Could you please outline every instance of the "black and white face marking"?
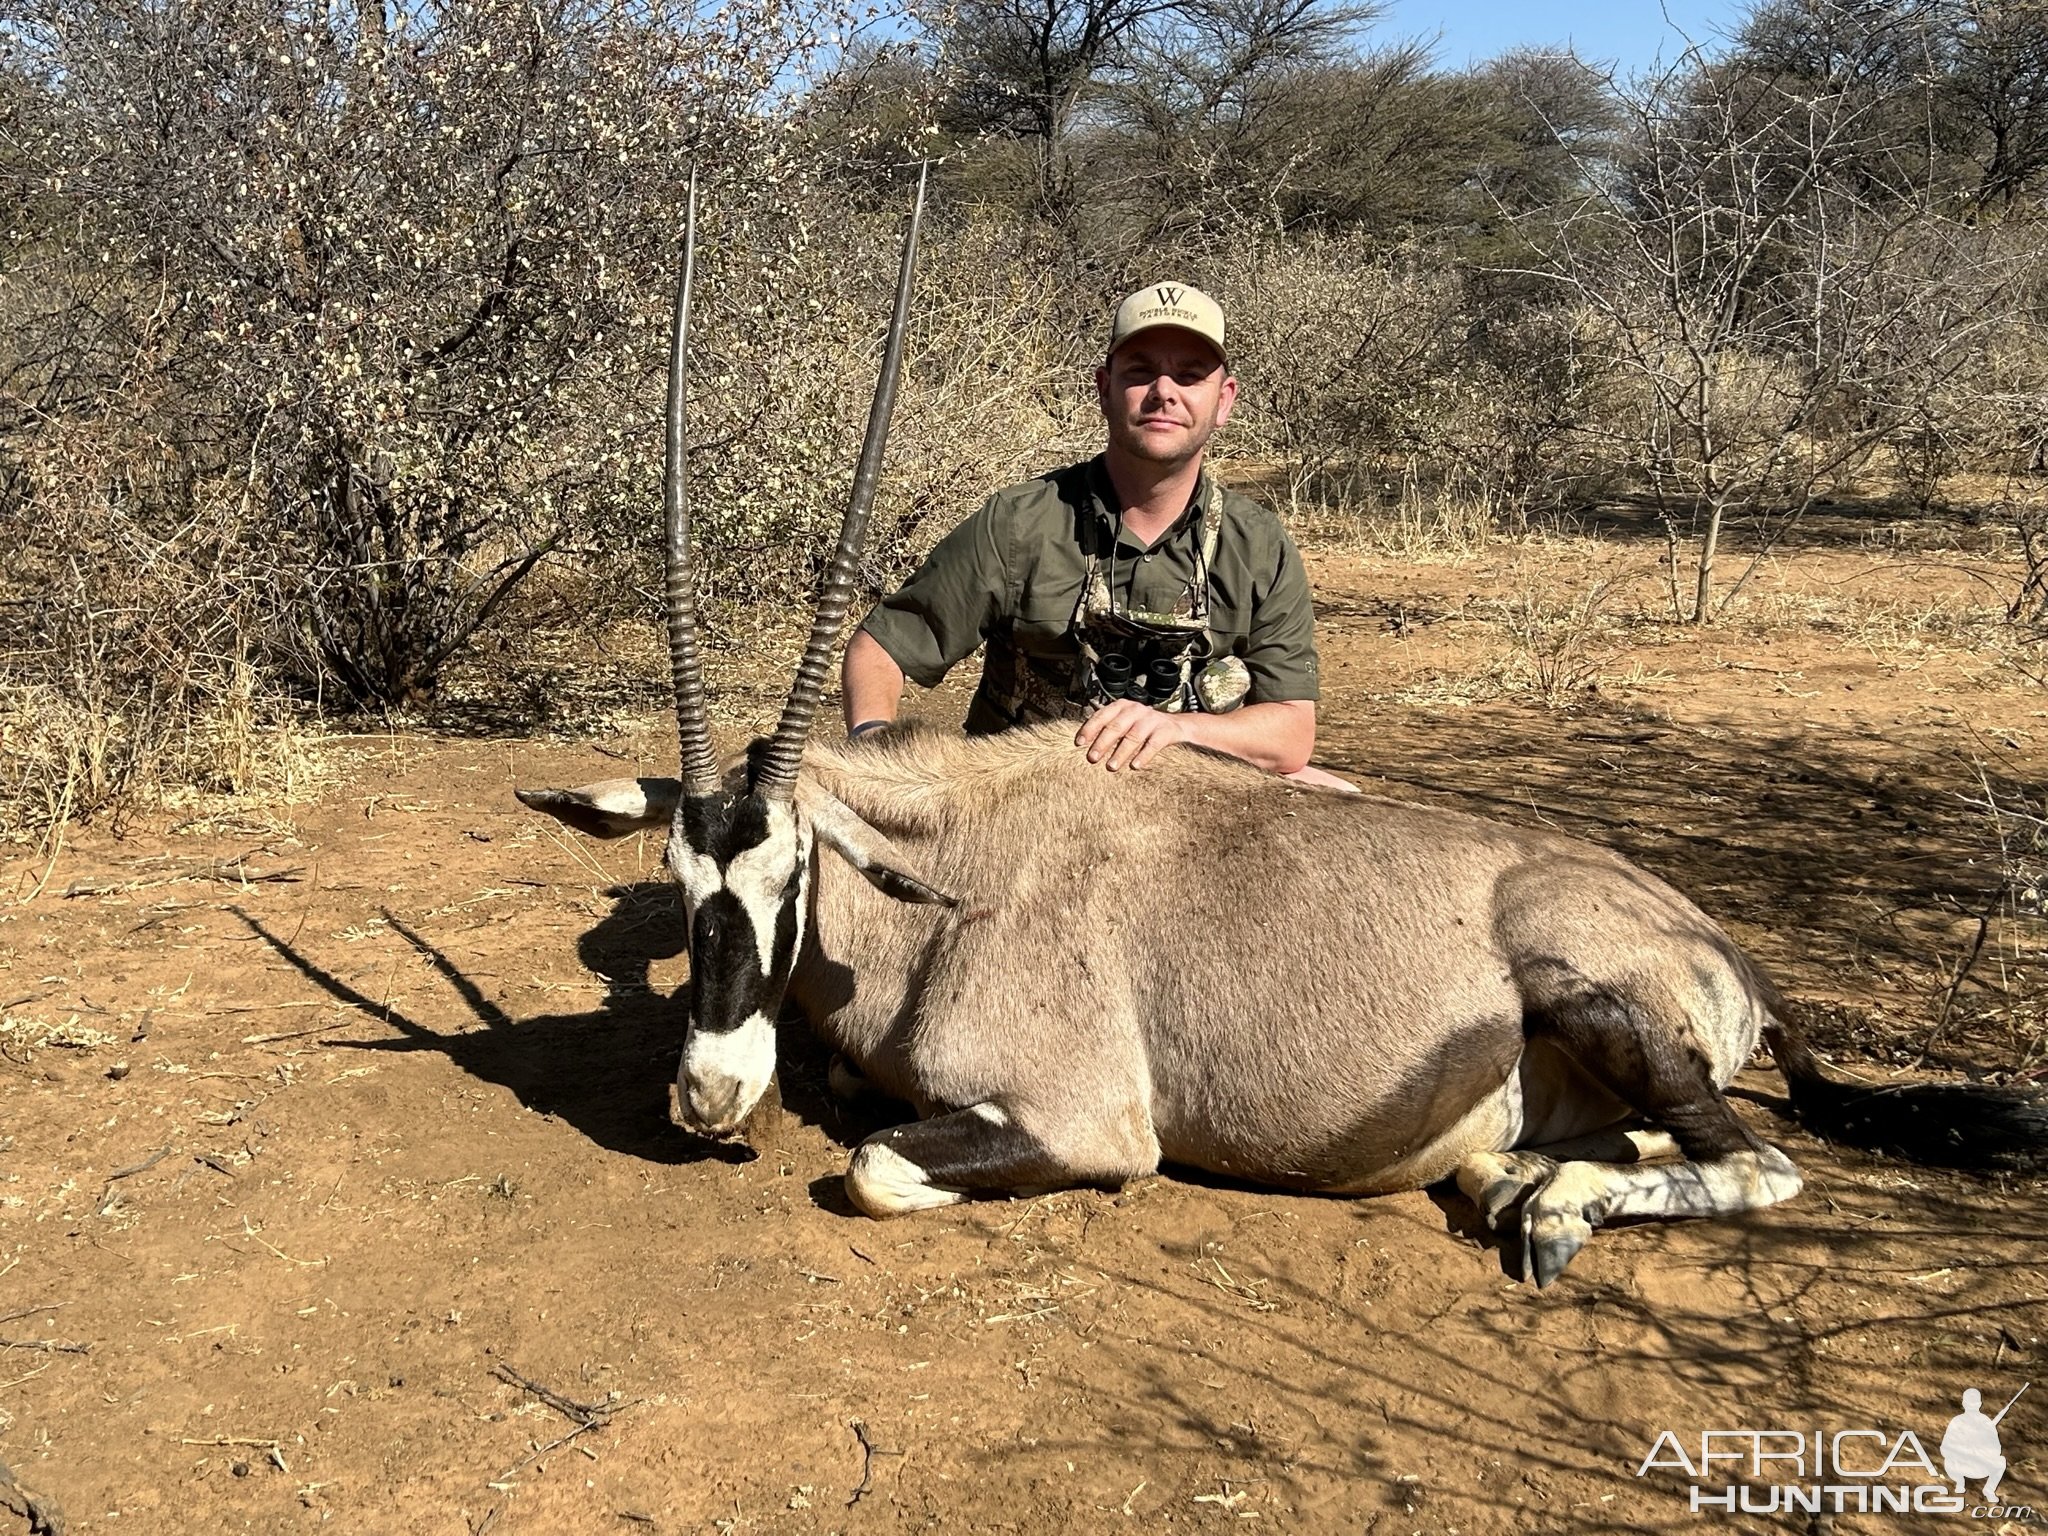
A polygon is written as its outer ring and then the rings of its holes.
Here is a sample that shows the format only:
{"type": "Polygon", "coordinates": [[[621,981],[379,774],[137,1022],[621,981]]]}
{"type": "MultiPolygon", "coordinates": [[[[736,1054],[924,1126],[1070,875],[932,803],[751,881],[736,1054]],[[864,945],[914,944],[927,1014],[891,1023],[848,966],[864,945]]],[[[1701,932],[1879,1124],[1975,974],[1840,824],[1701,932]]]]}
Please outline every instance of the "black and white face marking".
{"type": "Polygon", "coordinates": [[[706,1134],[725,1134],[737,1128],[760,1100],[776,1065],[774,1025],[790,978],[803,928],[812,840],[810,827],[789,802],[723,794],[682,800],[667,859],[681,884],[690,933],[691,1013],[678,1079],[679,1112],[690,1128],[706,1134]]]}

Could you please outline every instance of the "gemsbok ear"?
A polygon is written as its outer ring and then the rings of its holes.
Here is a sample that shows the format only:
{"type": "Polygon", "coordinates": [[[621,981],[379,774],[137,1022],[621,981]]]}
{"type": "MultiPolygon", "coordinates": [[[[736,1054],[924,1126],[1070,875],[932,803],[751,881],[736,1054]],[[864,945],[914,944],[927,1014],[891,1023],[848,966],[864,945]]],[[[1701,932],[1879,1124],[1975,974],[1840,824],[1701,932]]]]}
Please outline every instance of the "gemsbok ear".
{"type": "Polygon", "coordinates": [[[818,841],[838,854],[882,893],[898,901],[956,907],[959,899],[936,888],[886,836],[868,824],[838,799],[800,780],[796,790],[818,841]]]}
{"type": "Polygon", "coordinates": [[[515,790],[516,799],[530,808],[549,814],[577,831],[602,840],[615,839],[639,831],[670,826],[681,795],[681,782],[674,778],[620,778],[567,789],[515,790]]]}

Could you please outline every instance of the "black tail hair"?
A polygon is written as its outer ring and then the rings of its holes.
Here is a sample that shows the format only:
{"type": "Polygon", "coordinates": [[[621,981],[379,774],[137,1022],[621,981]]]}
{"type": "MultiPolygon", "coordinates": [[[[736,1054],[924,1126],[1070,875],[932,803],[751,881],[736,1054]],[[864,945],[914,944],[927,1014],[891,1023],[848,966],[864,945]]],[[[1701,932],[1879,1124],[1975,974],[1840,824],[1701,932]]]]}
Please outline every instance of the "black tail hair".
{"type": "Polygon", "coordinates": [[[1841,1081],[1827,1075],[1805,1043],[1779,1018],[1774,1018],[1763,1035],[1788,1083],[1795,1118],[1828,1140],[1894,1155],[1917,1164],[1985,1172],[2030,1174],[2048,1172],[2048,1090],[1975,1084],[1911,1083],[1872,1088],[1841,1081]]]}

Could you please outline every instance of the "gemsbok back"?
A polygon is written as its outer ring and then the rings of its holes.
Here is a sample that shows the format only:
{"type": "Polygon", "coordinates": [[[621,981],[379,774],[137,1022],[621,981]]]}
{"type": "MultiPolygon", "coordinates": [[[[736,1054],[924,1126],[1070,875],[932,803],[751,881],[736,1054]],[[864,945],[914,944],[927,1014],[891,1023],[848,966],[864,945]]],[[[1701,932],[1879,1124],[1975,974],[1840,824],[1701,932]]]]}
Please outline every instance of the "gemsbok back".
{"type": "Polygon", "coordinates": [[[858,1073],[923,1117],[865,1140],[846,1173],[850,1199],[876,1217],[942,1206],[974,1194],[1122,1183],[1172,1162],[1291,1190],[1372,1195],[1452,1178],[1495,1228],[1520,1237],[1523,1273],[1549,1285],[1599,1225],[1621,1218],[1730,1215],[1789,1199],[1802,1183],[1791,1161],[1738,1120],[1721,1091],[1764,1039],[1789,1080],[1794,1111],[1823,1133],[1932,1162],[2027,1171],[2048,1158],[2048,1100],[2014,1089],[1937,1085],[1871,1090],[1831,1080],[1787,1029],[1781,999],[1735,943],[1682,894],[1607,850],[1564,836],[1363,796],[1304,791],[1238,762],[1188,747],[1171,748],[1143,771],[1110,774],[1087,762],[1064,725],[980,738],[912,726],[844,745],[806,744],[849,603],[899,376],[924,187],[905,236],[891,327],[848,509],[796,679],[775,734],[722,773],[707,724],[690,559],[684,433],[691,254],[676,299],[667,412],[667,607],[683,774],[520,793],[523,802],[601,838],[661,826],[688,922],[691,982],[677,1093],[679,1119],[707,1136],[735,1133],[765,1091],[776,1065],[775,1020],[787,994],[858,1073]]]}

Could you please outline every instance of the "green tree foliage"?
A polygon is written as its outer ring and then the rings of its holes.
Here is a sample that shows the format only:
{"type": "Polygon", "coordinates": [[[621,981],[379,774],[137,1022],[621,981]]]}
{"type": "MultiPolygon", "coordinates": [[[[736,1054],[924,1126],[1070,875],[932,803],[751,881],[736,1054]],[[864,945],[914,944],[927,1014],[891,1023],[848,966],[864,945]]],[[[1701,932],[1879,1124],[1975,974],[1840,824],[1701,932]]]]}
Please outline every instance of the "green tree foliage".
{"type": "MultiPolygon", "coordinates": [[[[302,673],[362,704],[431,699],[447,662],[545,554],[603,520],[606,507],[643,482],[644,444],[619,399],[621,357],[651,365],[676,248],[680,177],[695,162],[734,252],[799,193],[798,140],[772,109],[833,21],[829,11],[740,3],[706,26],[691,7],[609,0],[536,6],[517,0],[407,10],[230,0],[164,6],[151,0],[15,0],[7,8],[5,75],[19,122],[8,191],[40,199],[42,228],[71,231],[69,243],[42,245],[43,278],[59,292],[85,288],[144,354],[163,453],[190,485],[242,476],[241,581],[264,587],[273,644],[302,673]]],[[[70,391],[94,401],[135,386],[84,325],[46,326],[17,357],[17,388],[34,402],[14,420],[16,457],[31,454],[70,391]]]]}

